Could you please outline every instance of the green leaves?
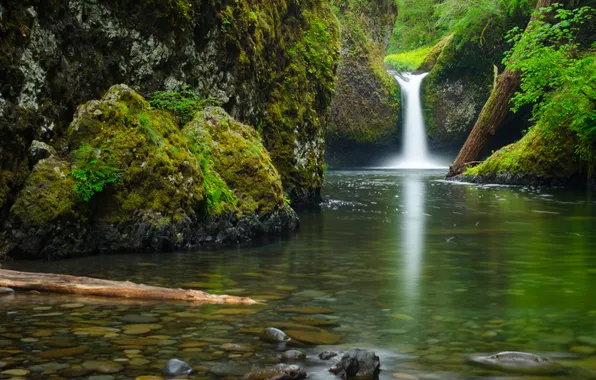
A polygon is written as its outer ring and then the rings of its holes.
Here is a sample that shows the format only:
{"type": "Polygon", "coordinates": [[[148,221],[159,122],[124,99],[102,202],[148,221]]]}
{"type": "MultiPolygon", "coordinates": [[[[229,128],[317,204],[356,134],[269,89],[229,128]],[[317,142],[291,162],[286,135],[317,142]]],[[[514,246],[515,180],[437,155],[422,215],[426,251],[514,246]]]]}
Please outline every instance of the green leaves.
{"type": "Polygon", "coordinates": [[[542,10],[542,14],[554,15],[555,22],[551,23],[544,21],[544,17],[540,17],[529,25],[524,34],[519,29],[509,32],[508,39],[516,44],[506,55],[503,62],[512,70],[519,70],[521,78],[521,89],[512,100],[514,112],[524,105],[533,105],[533,119],[538,120],[551,129],[561,126],[568,127],[581,139],[577,151],[584,160],[591,160],[595,156],[593,143],[596,138],[596,52],[592,50],[583,50],[576,39],[581,32],[581,28],[585,21],[594,17],[594,8],[586,7],[568,10],[563,8],[559,3],[542,10]]]}
{"type": "Polygon", "coordinates": [[[79,149],[72,152],[75,157],[74,163],[75,167],[70,174],[75,179],[76,183],[73,189],[80,198],[88,202],[94,195],[103,191],[106,185],[120,182],[122,178],[122,171],[111,165],[112,160],[108,149],[95,149],[88,145],[85,145],[79,149]]]}
{"type": "Polygon", "coordinates": [[[221,102],[217,99],[211,97],[207,98],[202,97],[200,94],[186,87],[182,87],[179,91],[156,91],[149,102],[153,108],[166,110],[172,112],[181,126],[187,124],[194,116],[198,111],[208,106],[215,105],[219,105],[221,102]]]}

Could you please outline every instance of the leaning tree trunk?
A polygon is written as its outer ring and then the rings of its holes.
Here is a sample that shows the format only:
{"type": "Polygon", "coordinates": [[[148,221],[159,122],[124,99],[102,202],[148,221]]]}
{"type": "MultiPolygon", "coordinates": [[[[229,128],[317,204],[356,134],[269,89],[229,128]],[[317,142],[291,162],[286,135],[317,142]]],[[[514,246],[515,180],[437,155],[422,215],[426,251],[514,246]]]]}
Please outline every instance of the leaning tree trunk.
{"type": "MultiPolygon", "coordinates": [[[[483,108],[470,134],[455,160],[449,169],[447,177],[453,177],[464,172],[467,166],[472,163],[479,161],[496,132],[497,128],[502,124],[509,110],[509,103],[520,84],[520,76],[518,71],[513,72],[507,68],[498,78],[489,98],[483,108]]],[[[539,0],[529,23],[537,19],[540,9],[551,6],[556,0],[539,0]]]]}

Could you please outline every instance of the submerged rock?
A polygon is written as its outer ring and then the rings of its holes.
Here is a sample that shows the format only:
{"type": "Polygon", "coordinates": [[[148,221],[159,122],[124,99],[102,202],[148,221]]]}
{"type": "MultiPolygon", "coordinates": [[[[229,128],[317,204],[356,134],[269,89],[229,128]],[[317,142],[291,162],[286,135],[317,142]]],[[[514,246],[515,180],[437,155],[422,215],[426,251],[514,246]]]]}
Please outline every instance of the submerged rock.
{"type": "Polygon", "coordinates": [[[170,359],[166,364],[162,370],[162,374],[167,377],[184,376],[189,375],[192,371],[190,365],[185,362],[178,359],[170,359]]]}
{"type": "Polygon", "coordinates": [[[301,360],[306,358],[306,356],[302,351],[296,350],[289,350],[282,353],[279,357],[279,359],[283,361],[290,361],[301,360]]]}
{"type": "Polygon", "coordinates": [[[380,371],[380,359],[374,352],[357,348],[352,348],[346,353],[342,357],[339,362],[329,369],[329,371],[345,379],[357,378],[364,380],[371,380],[378,379],[380,371]]]}
{"type": "Polygon", "coordinates": [[[247,374],[242,378],[245,380],[298,380],[306,378],[307,374],[305,370],[299,366],[293,365],[280,364],[278,365],[253,372],[247,374]]]}
{"type": "Polygon", "coordinates": [[[474,364],[488,368],[501,371],[537,375],[548,375],[563,372],[563,367],[547,358],[539,356],[534,354],[522,352],[502,352],[491,356],[484,356],[472,357],[468,360],[474,364]]]}
{"type": "Polygon", "coordinates": [[[338,353],[331,351],[324,351],[320,353],[319,353],[318,357],[322,360],[328,360],[338,355],[338,353]]]}
{"type": "Polygon", "coordinates": [[[264,328],[261,338],[266,341],[268,342],[275,343],[284,343],[290,341],[291,339],[286,333],[281,330],[272,327],[264,328]]]}
{"type": "Polygon", "coordinates": [[[10,295],[14,294],[14,290],[10,288],[2,287],[0,287],[0,296],[3,296],[10,295]]]}

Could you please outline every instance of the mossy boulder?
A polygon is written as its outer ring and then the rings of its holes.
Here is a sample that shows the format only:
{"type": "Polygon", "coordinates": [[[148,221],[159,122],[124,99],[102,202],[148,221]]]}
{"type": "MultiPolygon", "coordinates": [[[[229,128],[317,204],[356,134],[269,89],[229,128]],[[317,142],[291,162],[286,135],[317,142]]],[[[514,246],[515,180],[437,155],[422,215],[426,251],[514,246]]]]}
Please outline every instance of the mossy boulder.
{"type": "Polygon", "coordinates": [[[393,0],[371,1],[337,1],[333,2],[335,11],[341,24],[342,32],[341,58],[337,73],[338,80],[333,100],[327,134],[327,162],[333,166],[361,164],[371,161],[376,154],[396,149],[399,138],[398,122],[400,111],[399,88],[394,78],[387,73],[384,64],[384,55],[397,15],[397,8],[393,0]]]}
{"type": "Polygon", "coordinates": [[[469,168],[464,175],[457,177],[458,180],[480,183],[494,183],[516,185],[574,186],[573,185],[585,186],[588,180],[588,172],[586,163],[581,161],[576,152],[578,140],[574,133],[562,126],[552,130],[540,123],[530,129],[522,139],[495,152],[482,163],[474,167],[469,168]]]}
{"type": "Polygon", "coordinates": [[[0,43],[0,209],[6,215],[33,166],[28,163],[27,150],[33,140],[51,144],[59,154],[68,153],[67,128],[78,106],[102,95],[110,86],[121,83],[140,87],[139,92],[147,97],[159,90],[170,90],[187,86],[205,98],[215,98],[234,118],[258,127],[288,194],[297,202],[315,202],[322,183],[324,144],[323,136],[335,81],[335,75],[339,54],[339,26],[328,1],[275,0],[271,1],[245,0],[223,2],[190,0],[146,0],[134,2],[120,0],[51,2],[6,0],[1,4],[0,43]]]}
{"type": "Polygon", "coordinates": [[[168,250],[199,247],[204,242],[239,242],[265,234],[293,230],[297,225],[297,216],[284,202],[280,177],[252,127],[239,123],[220,109],[208,109],[201,113],[182,131],[168,112],[154,109],[137,93],[125,85],[115,85],[99,100],[93,100],[79,107],[68,130],[68,145],[70,152],[64,162],[52,157],[40,161],[34,168],[11,211],[13,246],[9,254],[18,257],[43,257],[47,258],[104,252],[168,250]],[[252,152],[254,148],[260,148],[258,156],[252,152]],[[243,179],[238,178],[244,173],[251,175],[243,179]]]}
{"type": "Polygon", "coordinates": [[[197,113],[194,119],[184,127],[183,132],[191,145],[198,151],[202,151],[213,163],[213,169],[219,173],[238,201],[237,206],[243,213],[267,213],[284,206],[283,189],[280,176],[275,168],[267,151],[254,128],[236,121],[221,108],[215,107],[209,107],[197,113]]]}

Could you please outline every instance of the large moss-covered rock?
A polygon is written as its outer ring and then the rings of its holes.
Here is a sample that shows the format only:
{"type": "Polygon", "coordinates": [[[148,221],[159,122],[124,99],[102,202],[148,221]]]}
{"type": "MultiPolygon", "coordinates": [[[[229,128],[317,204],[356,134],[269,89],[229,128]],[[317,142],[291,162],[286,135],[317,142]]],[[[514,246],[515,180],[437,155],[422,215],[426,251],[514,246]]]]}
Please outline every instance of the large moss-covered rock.
{"type": "Polygon", "coordinates": [[[139,87],[145,97],[157,90],[173,89],[185,84],[205,97],[217,98],[226,110],[237,119],[257,127],[262,131],[263,141],[281,175],[285,190],[298,202],[315,200],[322,183],[323,145],[324,129],[335,81],[334,76],[339,54],[339,27],[328,2],[323,0],[272,0],[207,1],[191,0],[145,0],[134,2],[118,0],[97,1],[79,0],[52,2],[6,0],[1,4],[0,43],[0,208],[7,211],[28,175],[27,149],[33,140],[51,143],[59,154],[67,153],[66,127],[78,105],[97,98],[112,85],[122,83],[139,87]]]}
{"type": "Polygon", "coordinates": [[[464,175],[457,177],[458,180],[480,183],[494,183],[514,185],[560,185],[564,186],[575,185],[585,186],[588,180],[588,172],[586,163],[581,161],[576,152],[578,140],[574,133],[562,126],[552,130],[540,123],[531,129],[522,139],[495,152],[483,162],[477,166],[468,169],[464,175]]]}
{"type": "Polygon", "coordinates": [[[205,152],[213,163],[213,167],[222,177],[238,199],[238,207],[244,212],[269,212],[284,205],[283,190],[280,177],[254,128],[243,124],[235,120],[222,109],[214,107],[209,107],[197,114],[193,121],[184,128],[183,133],[189,140],[190,144],[205,152]]]}
{"type": "MultiPolygon", "coordinates": [[[[530,15],[518,14],[509,16],[504,13],[499,16],[486,15],[486,19],[480,19],[466,28],[446,37],[433,48],[421,66],[421,71],[431,71],[423,83],[423,95],[424,113],[430,144],[435,151],[447,151],[456,153],[461,147],[475,123],[480,112],[492,90],[496,70],[500,72],[504,69],[501,63],[504,53],[509,47],[504,38],[505,33],[514,26],[523,27],[530,15]]],[[[507,124],[510,128],[504,132],[511,137],[506,142],[511,142],[520,137],[519,131],[528,125],[523,121],[527,114],[509,117],[507,124]]]]}
{"type": "Polygon", "coordinates": [[[394,150],[399,139],[398,121],[400,108],[399,103],[399,88],[394,78],[386,72],[383,61],[385,49],[389,41],[397,15],[397,7],[393,0],[372,1],[334,0],[335,10],[341,23],[342,37],[341,58],[337,73],[338,81],[333,99],[331,115],[327,131],[327,161],[334,166],[362,164],[383,151],[394,150]]]}
{"type": "Polygon", "coordinates": [[[79,107],[68,130],[68,161],[61,161],[53,157],[40,161],[34,168],[11,211],[13,238],[12,256],[43,257],[66,256],[99,252],[164,250],[197,247],[204,242],[247,240],[266,233],[277,233],[297,228],[297,216],[284,202],[280,177],[253,128],[235,121],[221,109],[209,109],[199,114],[183,133],[167,111],[155,110],[137,93],[125,85],[115,85],[99,100],[93,100],[79,107]],[[239,179],[243,172],[253,176],[239,179]],[[252,153],[254,148],[260,149],[257,154],[252,153]]]}

